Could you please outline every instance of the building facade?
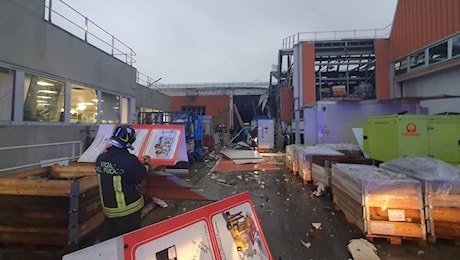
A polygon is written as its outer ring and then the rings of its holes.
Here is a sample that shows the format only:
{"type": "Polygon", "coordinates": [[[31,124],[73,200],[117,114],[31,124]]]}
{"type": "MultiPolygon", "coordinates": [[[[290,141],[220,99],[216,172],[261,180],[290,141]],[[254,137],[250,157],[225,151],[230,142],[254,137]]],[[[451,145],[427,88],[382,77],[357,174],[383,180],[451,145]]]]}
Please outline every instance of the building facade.
{"type": "MultiPolygon", "coordinates": [[[[283,39],[283,47],[279,52],[277,69],[271,72],[270,87],[271,110],[278,111],[278,131],[286,133],[291,129],[297,143],[304,143],[304,140],[318,140],[322,135],[323,127],[318,121],[320,117],[319,109],[325,110],[323,103],[355,102],[355,105],[374,103],[379,104],[371,110],[377,115],[396,113],[408,102],[414,105],[408,110],[412,113],[440,114],[445,113],[460,113],[460,88],[458,84],[460,80],[460,2],[455,0],[399,0],[392,25],[381,29],[328,32],[300,33],[283,39]],[[280,123],[291,126],[287,128],[280,123]],[[311,114],[310,107],[315,110],[311,114]],[[307,134],[306,128],[310,129],[307,134]]],[[[368,115],[351,127],[361,127],[369,115],[368,115]]]]}

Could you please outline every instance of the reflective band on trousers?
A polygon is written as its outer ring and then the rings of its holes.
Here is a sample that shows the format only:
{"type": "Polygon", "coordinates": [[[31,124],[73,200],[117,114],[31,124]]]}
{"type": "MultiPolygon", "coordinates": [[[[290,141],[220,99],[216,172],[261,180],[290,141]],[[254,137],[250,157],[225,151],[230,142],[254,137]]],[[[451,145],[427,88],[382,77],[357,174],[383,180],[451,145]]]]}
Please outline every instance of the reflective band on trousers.
{"type": "Polygon", "coordinates": [[[114,191],[115,191],[116,200],[117,204],[117,208],[112,208],[103,206],[105,205],[103,198],[101,184],[101,177],[99,173],[95,175],[97,175],[99,186],[99,190],[101,202],[105,216],[109,218],[121,217],[129,215],[137,211],[142,209],[144,205],[144,199],[142,195],[139,199],[128,205],[126,205],[123,191],[122,190],[121,180],[120,176],[114,177],[112,178],[114,191]]]}
{"type": "Polygon", "coordinates": [[[141,196],[139,199],[123,208],[110,208],[103,206],[103,210],[106,216],[110,218],[121,217],[129,215],[142,209],[144,205],[144,198],[141,196]]]}

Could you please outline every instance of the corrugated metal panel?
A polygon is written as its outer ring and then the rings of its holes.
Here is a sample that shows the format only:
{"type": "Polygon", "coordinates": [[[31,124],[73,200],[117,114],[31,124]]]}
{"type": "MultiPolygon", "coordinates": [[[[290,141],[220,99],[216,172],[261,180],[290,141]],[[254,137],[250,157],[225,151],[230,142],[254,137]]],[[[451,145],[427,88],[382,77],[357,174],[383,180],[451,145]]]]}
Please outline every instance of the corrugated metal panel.
{"type": "Polygon", "coordinates": [[[375,42],[376,64],[375,68],[376,72],[376,79],[375,77],[376,85],[376,93],[378,99],[386,98],[390,98],[390,92],[389,69],[389,40],[376,40],[375,42]]]}
{"type": "Polygon", "coordinates": [[[436,42],[460,31],[460,0],[399,0],[393,24],[393,30],[391,36],[391,48],[392,52],[391,57],[393,61],[405,56],[432,43],[436,42]]]}
{"type": "Polygon", "coordinates": [[[303,101],[302,106],[316,102],[316,97],[315,74],[315,47],[314,43],[307,43],[302,45],[301,53],[302,59],[302,83],[303,97],[302,95],[303,101]]]}
{"type": "Polygon", "coordinates": [[[281,112],[280,119],[283,121],[291,121],[292,119],[293,105],[293,88],[282,88],[281,91],[281,112]]]}

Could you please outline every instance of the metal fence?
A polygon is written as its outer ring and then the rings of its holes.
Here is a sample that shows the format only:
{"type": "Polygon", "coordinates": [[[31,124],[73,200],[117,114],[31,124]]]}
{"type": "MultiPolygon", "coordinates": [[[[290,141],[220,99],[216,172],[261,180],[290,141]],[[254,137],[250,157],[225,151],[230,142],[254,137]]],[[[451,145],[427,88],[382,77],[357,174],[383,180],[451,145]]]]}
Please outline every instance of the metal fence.
{"type": "Polygon", "coordinates": [[[112,34],[107,31],[76,10],[68,4],[62,0],[45,0],[45,15],[44,19],[92,45],[120,60],[132,66],[132,64],[136,62],[134,58],[137,54],[130,47],[121,41],[112,34]]]}
{"type": "Polygon", "coordinates": [[[13,153],[14,151],[18,151],[27,150],[27,153],[34,154],[34,149],[42,149],[46,147],[51,147],[52,150],[59,151],[59,158],[55,157],[51,158],[38,158],[38,156],[34,158],[36,160],[29,162],[19,164],[21,165],[2,168],[0,168],[0,176],[3,173],[7,173],[11,171],[29,168],[30,167],[40,166],[45,163],[49,163],[58,162],[64,160],[75,160],[81,157],[82,151],[82,141],[68,141],[66,142],[48,143],[44,144],[24,145],[5,147],[0,147],[0,152],[4,152],[13,153]]]}
{"type": "Polygon", "coordinates": [[[293,47],[300,42],[307,41],[335,40],[365,39],[389,38],[391,31],[391,24],[383,28],[379,29],[348,30],[334,31],[305,32],[299,32],[283,39],[282,46],[283,49],[287,49],[293,47]]]}

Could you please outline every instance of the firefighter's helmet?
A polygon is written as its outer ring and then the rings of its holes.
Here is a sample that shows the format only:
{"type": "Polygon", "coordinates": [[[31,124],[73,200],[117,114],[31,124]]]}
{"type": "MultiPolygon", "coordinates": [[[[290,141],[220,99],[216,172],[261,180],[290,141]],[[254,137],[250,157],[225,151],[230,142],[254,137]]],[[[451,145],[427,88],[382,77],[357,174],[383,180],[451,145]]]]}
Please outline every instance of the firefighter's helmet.
{"type": "Polygon", "coordinates": [[[111,144],[116,147],[121,148],[126,148],[131,149],[131,150],[135,148],[132,145],[136,139],[136,137],[135,130],[129,125],[120,125],[114,129],[113,134],[111,138],[111,144]]]}

